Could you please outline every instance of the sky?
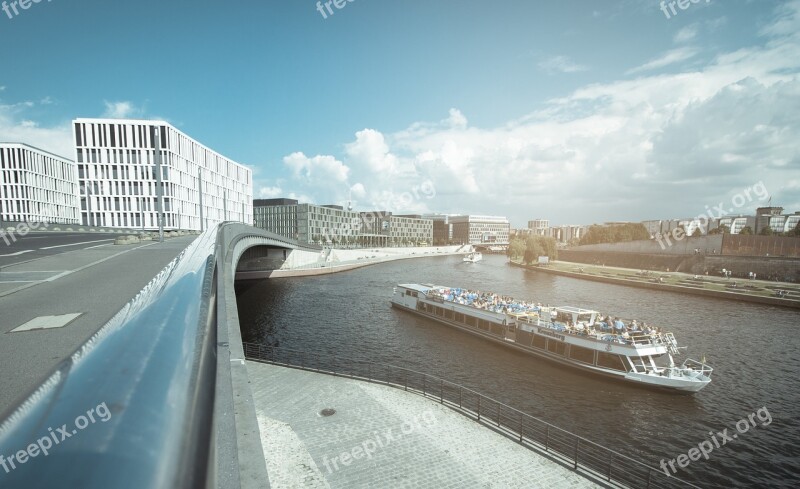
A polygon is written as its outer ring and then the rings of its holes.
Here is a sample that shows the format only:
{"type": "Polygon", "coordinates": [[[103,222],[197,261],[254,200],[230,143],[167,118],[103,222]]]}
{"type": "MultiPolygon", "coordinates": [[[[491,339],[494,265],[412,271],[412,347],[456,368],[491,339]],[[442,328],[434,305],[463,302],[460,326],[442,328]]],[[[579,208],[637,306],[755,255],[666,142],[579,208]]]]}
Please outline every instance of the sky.
{"type": "Polygon", "coordinates": [[[351,0],[330,8],[311,0],[242,0],[234,2],[195,0],[44,0],[0,14],[0,141],[23,142],[73,158],[70,120],[80,117],[111,117],[166,120],[199,142],[254,170],[254,198],[287,197],[320,204],[352,204],[356,210],[387,210],[399,213],[441,212],[507,216],[514,227],[525,227],[529,219],[546,218],[554,225],[694,217],[706,213],[747,214],[767,202],[800,212],[800,0],[680,0],[686,8],[655,0],[351,0]]]}

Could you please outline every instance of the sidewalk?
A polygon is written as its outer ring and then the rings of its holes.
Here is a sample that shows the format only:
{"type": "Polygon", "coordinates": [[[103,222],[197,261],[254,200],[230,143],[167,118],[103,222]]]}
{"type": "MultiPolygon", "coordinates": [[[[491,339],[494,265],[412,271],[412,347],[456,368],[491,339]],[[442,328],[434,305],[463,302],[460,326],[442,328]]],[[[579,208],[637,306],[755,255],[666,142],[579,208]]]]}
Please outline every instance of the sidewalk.
{"type": "Polygon", "coordinates": [[[435,488],[494,487],[512,488],[559,487],[598,487],[592,481],[433,401],[395,388],[311,372],[248,361],[247,366],[272,488],[363,488],[426,487],[435,488]],[[326,417],[321,413],[326,408],[335,409],[335,414],[326,417]]]}

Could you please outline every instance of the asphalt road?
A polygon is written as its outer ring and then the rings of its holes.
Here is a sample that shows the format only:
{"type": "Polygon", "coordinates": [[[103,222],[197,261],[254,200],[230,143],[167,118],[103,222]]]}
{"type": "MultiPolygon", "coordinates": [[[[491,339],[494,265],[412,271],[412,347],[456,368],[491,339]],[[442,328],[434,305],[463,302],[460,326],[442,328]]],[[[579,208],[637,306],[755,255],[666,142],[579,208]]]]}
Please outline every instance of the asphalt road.
{"type": "Polygon", "coordinates": [[[3,231],[0,235],[0,267],[11,265],[43,257],[105,244],[113,243],[114,239],[121,235],[114,233],[103,233],[41,232],[33,232],[23,236],[3,231]]]}
{"type": "MultiPolygon", "coordinates": [[[[90,243],[84,242],[102,239],[113,239],[114,234],[77,234],[72,236],[59,235],[36,240],[24,240],[16,250],[33,249],[49,255],[20,264],[3,266],[0,272],[0,370],[5,375],[0,375],[0,414],[15,406],[47,377],[62,360],[71,354],[112,317],[197,236],[171,238],[163,243],[145,242],[132,245],[112,245],[113,241],[90,243]],[[52,324],[51,316],[75,315],[74,319],[62,324],[52,324]],[[23,326],[38,319],[45,322],[27,330],[23,326]],[[69,246],[50,248],[60,242],[69,246]]],[[[15,257],[19,259],[34,256],[32,252],[15,257]]]]}

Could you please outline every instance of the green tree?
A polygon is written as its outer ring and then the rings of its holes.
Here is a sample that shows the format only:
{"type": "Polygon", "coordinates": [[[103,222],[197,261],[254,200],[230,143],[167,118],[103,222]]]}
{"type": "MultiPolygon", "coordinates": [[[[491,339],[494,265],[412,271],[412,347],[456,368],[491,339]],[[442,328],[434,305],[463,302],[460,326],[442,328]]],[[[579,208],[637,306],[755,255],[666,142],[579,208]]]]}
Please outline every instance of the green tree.
{"type": "Polygon", "coordinates": [[[524,256],[526,250],[526,246],[524,241],[520,238],[513,238],[510,243],[507,251],[507,255],[512,259],[518,258],[524,256]]]}
{"type": "Polygon", "coordinates": [[[710,235],[729,234],[730,230],[728,226],[726,225],[721,225],[717,227],[710,230],[709,230],[708,234],[710,235]]]}
{"type": "Polygon", "coordinates": [[[541,256],[547,256],[552,260],[557,260],[557,246],[554,238],[541,236],[530,236],[525,242],[524,263],[531,264],[538,262],[538,258],[541,256]]]}
{"type": "Polygon", "coordinates": [[[591,225],[580,241],[581,245],[591,244],[624,242],[650,239],[650,235],[645,226],[640,223],[627,223],[625,224],[601,225],[591,225]]]}
{"type": "Polygon", "coordinates": [[[749,226],[744,226],[739,233],[741,235],[752,235],[754,234],[752,228],[749,226]]]}
{"type": "Polygon", "coordinates": [[[798,223],[794,229],[787,232],[786,235],[787,236],[796,236],[800,237],[800,222],[798,222],[798,223]]]}
{"type": "Polygon", "coordinates": [[[692,235],[692,237],[698,237],[703,236],[701,229],[699,227],[697,228],[696,228],[692,235]]]}
{"type": "Polygon", "coordinates": [[[759,233],[759,235],[767,236],[771,236],[775,234],[771,227],[769,226],[765,226],[759,233]]]}

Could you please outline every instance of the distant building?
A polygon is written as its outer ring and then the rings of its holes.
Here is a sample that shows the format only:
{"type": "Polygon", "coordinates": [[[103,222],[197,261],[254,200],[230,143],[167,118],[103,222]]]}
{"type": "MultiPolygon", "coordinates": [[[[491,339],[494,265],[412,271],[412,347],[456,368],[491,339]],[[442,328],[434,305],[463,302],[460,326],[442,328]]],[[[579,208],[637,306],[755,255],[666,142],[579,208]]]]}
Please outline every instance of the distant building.
{"type": "Polygon", "coordinates": [[[297,239],[298,234],[297,221],[297,209],[298,201],[291,199],[254,199],[253,205],[254,226],[277,234],[292,239],[297,239]]]}
{"type": "Polygon", "coordinates": [[[470,244],[509,244],[510,224],[506,217],[493,216],[461,215],[451,217],[450,221],[453,227],[453,241],[457,243],[470,244]]]}
{"type": "Polygon", "coordinates": [[[22,143],[0,143],[0,221],[7,221],[37,223],[57,223],[76,224],[80,223],[78,200],[79,193],[77,168],[74,162],[68,159],[22,143]]]}
{"type": "Polygon", "coordinates": [[[113,227],[131,227],[153,229],[158,228],[157,195],[157,176],[155,166],[155,140],[157,134],[160,150],[164,224],[165,229],[199,230],[221,221],[237,221],[252,224],[252,171],[199,143],[166,122],[158,121],[107,119],[76,119],[73,123],[78,180],[84,191],[80,197],[82,224],[113,227]]]}
{"type": "Polygon", "coordinates": [[[423,218],[432,220],[433,224],[433,245],[446,245],[451,243],[453,239],[452,223],[450,221],[451,216],[444,214],[427,214],[420,216],[423,218]]]}
{"type": "Polygon", "coordinates": [[[371,246],[394,246],[428,244],[432,243],[433,222],[420,216],[395,216],[386,211],[362,212],[347,210],[338,205],[318,205],[298,202],[291,199],[259,199],[254,201],[255,223],[257,227],[309,244],[355,247],[371,246]]]}
{"type": "Polygon", "coordinates": [[[580,225],[564,225],[550,228],[552,237],[559,243],[566,244],[573,240],[578,240],[583,237],[588,229],[588,226],[580,225]]]}
{"type": "Polygon", "coordinates": [[[433,244],[433,220],[429,219],[425,219],[418,215],[410,216],[391,215],[389,218],[389,228],[390,244],[401,245],[405,244],[408,245],[425,245],[429,246],[433,244]]]}
{"type": "Polygon", "coordinates": [[[532,231],[532,234],[543,236],[548,236],[550,227],[549,220],[545,219],[535,219],[528,222],[528,229],[532,231]]]}

